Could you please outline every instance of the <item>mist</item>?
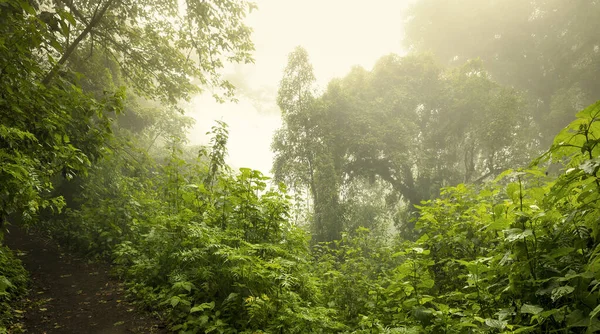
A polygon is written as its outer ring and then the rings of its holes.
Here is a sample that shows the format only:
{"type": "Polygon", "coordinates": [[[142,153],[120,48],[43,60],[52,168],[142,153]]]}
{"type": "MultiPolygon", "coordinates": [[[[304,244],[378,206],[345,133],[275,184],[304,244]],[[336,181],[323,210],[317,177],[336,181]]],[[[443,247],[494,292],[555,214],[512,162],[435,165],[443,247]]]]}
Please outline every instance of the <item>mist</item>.
{"type": "Polygon", "coordinates": [[[281,112],[275,102],[281,75],[286,65],[287,56],[296,46],[301,45],[310,53],[317,81],[317,89],[323,90],[333,78],[345,76],[355,65],[371,68],[381,56],[389,53],[404,54],[405,50],[402,44],[403,29],[402,16],[412,1],[376,0],[366,5],[358,1],[290,1],[263,0],[256,2],[259,9],[249,15],[248,24],[253,30],[253,39],[256,47],[253,64],[232,65],[224,69],[224,77],[236,86],[236,102],[219,103],[214,100],[210,91],[195,97],[185,107],[186,113],[196,121],[194,126],[189,132],[190,145],[206,145],[209,139],[205,134],[214,124],[213,120],[224,120],[230,127],[230,137],[228,162],[237,167],[250,167],[270,175],[273,159],[270,146],[275,130],[281,127],[281,112]]]}
{"type": "Polygon", "coordinates": [[[596,0],[414,0],[406,1],[302,0],[151,0],[1,0],[0,11],[0,333],[94,333],[397,334],[600,333],[600,2],[596,0]]]}

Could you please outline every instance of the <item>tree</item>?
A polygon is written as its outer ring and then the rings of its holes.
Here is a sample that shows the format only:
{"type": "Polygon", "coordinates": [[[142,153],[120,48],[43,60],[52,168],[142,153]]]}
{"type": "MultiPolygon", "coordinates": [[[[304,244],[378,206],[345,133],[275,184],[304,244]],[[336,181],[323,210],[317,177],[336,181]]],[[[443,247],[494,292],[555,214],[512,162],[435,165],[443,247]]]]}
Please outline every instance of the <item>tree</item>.
{"type": "Polygon", "coordinates": [[[68,62],[83,62],[98,52],[108,60],[115,61],[128,84],[138,93],[150,98],[172,103],[182,98],[188,98],[199,90],[197,83],[225,89],[225,95],[232,96],[232,86],[220,77],[218,70],[223,67],[225,62],[250,62],[253,45],[250,40],[250,29],[242,23],[247,11],[254,9],[254,5],[244,0],[229,0],[217,2],[190,0],[181,3],[173,0],[150,1],[84,0],[59,0],[54,3],[55,15],[51,17],[60,23],[61,32],[55,54],[57,61],[50,60],[50,69],[41,80],[45,84],[49,84],[68,62]]]}
{"type": "Polygon", "coordinates": [[[10,0],[0,4],[0,75],[3,79],[0,85],[0,213],[2,224],[9,214],[24,212],[27,217],[46,207],[58,210],[65,204],[61,198],[52,196],[51,191],[60,175],[68,179],[85,174],[91,164],[102,156],[104,145],[111,134],[111,121],[124,109],[125,91],[124,84],[132,87],[134,92],[148,99],[162,102],[176,109],[176,102],[200,90],[198,83],[224,89],[225,96],[231,96],[233,87],[219,77],[218,70],[227,61],[251,61],[249,52],[254,48],[249,39],[250,29],[241,22],[253,5],[245,1],[230,0],[213,3],[188,0],[180,7],[178,1],[86,1],[60,0],[41,6],[34,2],[10,0]],[[86,68],[83,74],[75,72],[86,68]]]}
{"type": "Polygon", "coordinates": [[[272,148],[276,155],[274,161],[273,172],[276,181],[291,184],[295,190],[300,190],[304,186],[308,186],[314,197],[316,186],[314,180],[314,153],[311,149],[314,144],[311,140],[309,124],[311,108],[314,104],[314,85],[315,79],[312,66],[309,62],[307,53],[302,47],[298,47],[288,56],[288,63],[278,91],[277,103],[282,112],[283,126],[276,133],[272,144],[272,148]]]}
{"type": "Polygon", "coordinates": [[[600,74],[600,36],[596,33],[600,28],[600,12],[597,1],[588,0],[575,2],[567,2],[558,0],[542,1],[479,1],[475,0],[463,1],[420,0],[415,3],[407,15],[405,44],[415,52],[433,52],[442,63],[458,66],[469,59],[481,58],[489,72],[497,82],[513,86],[527,94],[530,110],[539,128],[544,145],[548,145],[556,132],[571,121],[576,111],[600,98],[595,80],[600,74]]]}
{"type": "Polygon", "coordinates": [[[330,143],[324,136],[328,131],[329,127],[323,127],[320,113],[324,110],[322,105],[318,104],[315,97],[315,78],[306,50],[298,46],[288,57],[288,62],[278,92],[277,103],[283,113],[283,127],[277,131],[274,137],[272,148],[275,153],[273,172],[276,181],[282,181],[291,185],[293,190],[302,192],[308,189],[313,205],[313,214],[312,225],[314,240],[319,241],[330,241],[339,237],[340,231],[339,225],[338,174],[330,154],[330,143]]]}
{"type": "MultiPolygon", "coordinates": [[[[292,155],[304,159],[303,167],[313,166],[302,184],[310,184],[316,175],[327,175],[322,181],[313,183],[317,189],[313,193],[316,215],[319,205],[337,209],[336,225],[340,230],[351,225],[344,222],[343,202],[353,203],[348,191],[352,183],[368,181],[375,185],[379,179],[390,185],[396,194],[386,194],[390,201],[401,196],[409,212],[414,210],[414,205],[438,195],[440,188],[464,182],[478,182],[496,175],[510,165],[525,164],[532,150],[536,148],[535,141],[530,142],[526,132],[530,129],[530,119],[524,111],[522,101],[517,91],[495,83],[479,61],[471,61],[456,69],[444,69],[429,55],[399,57],[395,55],[381,57],[371,72],[356,67],[346,77],[331,81],[323,95],[315,100],[304,115],[303,132],[288,133],[311,133],[307,142],[288,140],[280,155],[303,151],[314,155],[308,156],[292,155]],[[310,157],[314,157],[319,164],[311,164],[310,157]],[[319,191],[318,187],[326,187],[327,191],[319,191]]],[[[282,175],[292,176],[292,169],[275,169],[282,175]]],[[[303,124],[298,122],[292,123],[288,117],[285,124],[303,124]]]]}
{"type": "Polygon", "coordinates": [[[40,54],[52,49],[57,41],[50,25],[41,20],[26,2],[9,1],[0,6],[0,15],[3,19],[0,32],[0,75],[3,79],[0,84],[0,225],[9,215],[23,213],[23,218],[29,218],[43,208],[51,208],[55,211],[60,210],[64,203],[60,198],[51,198],[50,193],[53,187],[53,179],[58,175],[71,179],[76,173],[85,173],[91,162],[100,155],[100,148],[110,131],[107,115],[122,110],[122,91],[118,90],[97,100],[90,97],[75,84],[62,77],[56,79],[53,85],[45,85],[40,82],[46,71],[46,63],[40,61],[40,54]]]}

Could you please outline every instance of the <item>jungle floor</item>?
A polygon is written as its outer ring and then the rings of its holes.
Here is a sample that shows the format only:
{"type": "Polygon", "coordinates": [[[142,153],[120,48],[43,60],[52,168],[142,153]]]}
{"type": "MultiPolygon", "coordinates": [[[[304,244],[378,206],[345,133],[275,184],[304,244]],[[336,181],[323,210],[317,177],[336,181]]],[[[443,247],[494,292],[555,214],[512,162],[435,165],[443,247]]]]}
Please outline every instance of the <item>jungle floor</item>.
{"type": "Polygon", "coordinates": [[[51,240],[45,238],[36,233],[12,229],[5,237],[5,243],[16,252],[30,274],[31,284],[29,293],[18,306],[21,323],[16,327],[11,329],[11,333],[23,333],[42,334],[47,333],[106,334],[137,333],[168,333],[164,325],[147,313],[133,305],[126,298],[123,285],[109,276],[110,266],[104,263],[93,263],[70,255],[51,240]]]}

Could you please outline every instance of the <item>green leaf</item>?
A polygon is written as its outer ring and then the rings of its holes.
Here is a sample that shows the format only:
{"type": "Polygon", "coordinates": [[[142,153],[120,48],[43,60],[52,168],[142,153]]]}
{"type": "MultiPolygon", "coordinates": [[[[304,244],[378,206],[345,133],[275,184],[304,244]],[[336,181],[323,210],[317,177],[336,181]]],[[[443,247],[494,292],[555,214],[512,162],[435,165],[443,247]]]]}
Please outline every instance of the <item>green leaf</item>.
{"type": "Polygon", "coordinates": [[[520,193],[520,185],[517,183],[511,183],[507,185],[506,190],[508,197],[514,202],[512,203],[516,203],[519,201],[520,193]]]}
{"type": "Polygon", "coordinates": [[[586,317],[582,311],[578,309],[576,309],[569,313],[566,318],[569,327],[587,327],[590,323],[590,318],[586,317]]]}
{"type": "Polygon", "coordinates": [[[527,327],[522,327],[517,329],[517,330],[510,332],[515,334],[518,333],[527,333],[534,332],[538,330],[538,327],[536,326],[525,326],[527,327]]]}
{"type": "Polygon", "coordinates": [[[495,231],[503,230],[510,226],[510,221],[502,217],[498,217],[500,218],[496,218],[492,223],[487,226],[488,228],[489,229],[495,231]]]}
{"type": "Polygon", "coordinates": [[[9,288],[13,287],[13,285],[8,278],[4,276],[0,276],[0,293],[4,292],[9,288]]]}
{"type": "Polygon", "coordinates": [[[411,250],[418,254],[422,254],[427,255],[431,252],[428,250],[426,250],[421,247],[413,247],[411,250]]]}
{"type": "Polygon", "coordinates": [[[421,279],[417,285],[419,287],[430,289],[431,288],[435,285],[435,281],[433,279],[427,278],[423,278],[425,279],[421,279]]]}
{"type": "Polygon", "coordinates": [[[53,39],[50,43],[50,44],[56,51],[61,52],[63,51],[63,47],[62,46],[57,40],[53,39]]]}
{"type": "Polygon", "coordinates": [[[533,235],[533,234],[532,230],[528,229],[524,230],[524,231],[518,228],[514,228],[512,229],[506,230],[504,231],[507,236],[506,236],[505,240],[509,242],[513,242],[518,240],[522,240],[533,235]]]}
{"type": "Polygon", "coordinates": [[[600,113],[600,101],[597,101],[576,114],[576,117],[579,118],[588,119],[597,118],[600,113]]]}
{"type": "Polygon", "coordinates": [[[531,314],[536,315],[540,313],[544,310],[542,307],[535,305],[525,304],[521,306],[520,312],[526,314],[531,314]]]}
{"type": "Polygon", "coordinates": [[[600,313],[600,305],[597,305],[590,313],[590,318],[592,319],[599,315],[600,313]]]}
{"type": "Polygon", "coordinates": [[[188,292],[192,292],[191,291],[194,287],[194,286],[191,282],[187,282],[183,281],[185,282],[177,282],[173,284],[173,289],[178,290],[184,290],[188,292]]]}
{"type": "Polygon", "coordinates": [[[504,171],[495,178],[494,182],[497,182],[514,173],[514,170],[512,169],[508,169],[504,171]]]}
{"type": "Polygon", "coordinates": [[[567,285],[568,286],[563,286],[553,289],[552,292],[551,298],[554,302],[555,301],[565,296],[570,294],[574,291],[574,287],[569,286],[567,285]]]}
{"type": "Polygon", "coordinates": [[[66,11],[60,11],[59,15],[64,19],[68,21],[71,25],[75,26],[76,25],[76,21],[72,14],[66,11]]]}
{"type": "Polygon", "coordinates": [[[29,14],[35,16],[36,14],[36,12],[34,8],[30,5],[28,1],[20,1],[19,3],[23,10],[29,14]]]}
{"type": "Polygon", "coordinates": [[[181,301],[180,297],[176,296],[172,296],[174,297],[171,297],[169,301],[172,307],[176,307],[180,302],[181,301]]]}
{"type": "Polygon", "coordinates": [[[210,310],[214,309],[215,304],[214,300],[213,302],[200,304],[201,305],[197,305],[191,308],[190,313],[200,312],[206,310],[210,310]]]}
{"type": "Polygon", "coordinates": [[[494,206],[493,211],[494,215],[497,217],[502,217],[504,214],[506,206],[503,204],[498,204],[494,206]]]}
{"type": "Polygon", "coordinates": [[[485,324],[490,327],[492,328],[503,329],[506,327],[507,323],[507,321],[499,320],[495,319],[491,319],[487,318],[489,319],[485,319],[485,324]]]}

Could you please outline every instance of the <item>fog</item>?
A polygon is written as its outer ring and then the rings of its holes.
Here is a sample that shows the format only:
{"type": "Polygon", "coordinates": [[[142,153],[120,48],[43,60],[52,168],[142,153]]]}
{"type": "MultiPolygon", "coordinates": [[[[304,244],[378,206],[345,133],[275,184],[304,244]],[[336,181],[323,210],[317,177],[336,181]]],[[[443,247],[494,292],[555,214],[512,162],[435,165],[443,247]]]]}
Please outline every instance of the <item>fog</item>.
{"type": "Polygon", "coordinates": [[[0,275],[0,333],[8,333],[310,333],[329,334],[340,333],[600,333],[600,33],[600,0],[368,0],[93,0],[1,0],[0,5],[0,275]],[[232,95],[237,102],[217,103],[232,95]]]}
{"type": "Polygon", "coordinates": [[[361,1],[327,0],[310,0],[306,1],[290,0],[258,0],[257,4],[259,8],[250,15],[247,21],[254,31],[252,38],[256,47],[254,64],[229,66],[223,74],[236,85],[238,102],[217,103],[208,91],[201,96],[194,97],[186,109],[187,113],[197,121],[189,133],[190,145],[206,144],[210,138],[204,134],[214,125],[214,120],[223,120],[230,126],[229,156],[228,161],[234,168],[249,167],[268,174],[271,168],[273,155],[270,149],[271,137],[281,123],[280,112],[275,102],[278,84],[282,77],[288,54],[298,45],[302,45],[309,53],[319,87],[323,89],[332,78],[344,76],[354,66],[358,65],[370,69],[382,55],[391,53],[404,54],[401,43],[403,35],[403,12],[411,1],[383,0],[370,1],[368,5],[361,1]]]}

